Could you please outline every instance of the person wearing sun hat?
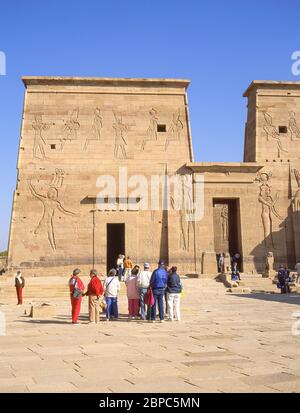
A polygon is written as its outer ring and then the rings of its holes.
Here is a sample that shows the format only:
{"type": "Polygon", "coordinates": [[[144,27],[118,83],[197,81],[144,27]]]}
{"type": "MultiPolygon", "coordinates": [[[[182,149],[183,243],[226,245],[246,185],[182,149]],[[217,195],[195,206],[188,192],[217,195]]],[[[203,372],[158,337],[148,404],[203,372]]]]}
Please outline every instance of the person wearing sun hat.
{"type": "MultiPolygon", "coordinates": [[[[144,298],[150,284],[151,273],[150,268],[150,264],[146,262],[144,264],[144,270],[140,272],[137,278],[137,285],[139,293],[140,301],[140,311],[141,319],[144,320],[146,319],[146,306],[144,300],[144,298]]],[[[147,313],[147,317],[149,320],[150,316],[150,309],[148,306],[147,313]]]]}
{"type": "Polygon", "coordinates": [[[82,281],[79,276],[79,275],[81,271],[77,268],[73,270],[73,274],[69,281],[70,296],[72,309],[72,324],[76,324],[78,323],[78,319],[80,312],[83,294],[85,289],[85,287],[82,281]]]}

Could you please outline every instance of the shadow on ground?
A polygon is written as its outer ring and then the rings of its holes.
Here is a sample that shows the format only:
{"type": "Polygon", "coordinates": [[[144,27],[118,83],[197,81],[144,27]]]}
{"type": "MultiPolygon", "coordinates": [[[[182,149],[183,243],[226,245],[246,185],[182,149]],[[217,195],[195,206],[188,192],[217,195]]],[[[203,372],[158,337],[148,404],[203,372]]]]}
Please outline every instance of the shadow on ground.
{"type": "MultiPolygon", "coordinates": [[[[53,318],[49,319],[33,319],[26,315],[20,317],[24,319],[22,320],[17,320],[17,322],[25,323],[40,324],[71,324],[71,317],[68,315],[62,315],[54,316],[53,318]]],[[[128,315],[126,314],[119,314],[119,318],[117,319],[113,319],[109,322],[115,322],[113,321],[119,322],[142,323],[146,322],[145,321],[140,319],[136,320],[129,320],[128,315]]],[[[78,319],[78,321],[85,322],[89,323],[88,322],[90,318],[88,316],[80,315],[78,319]]],[[[100,315],[100,322],[106,321],[105,320],[105,314],[100,315]]]]}
{"type": "Polygon", "coordinates": [[[300,306],[300,294],[286,294],[266,293],[254,293],[250,294],[230,294],[233,296],[241,298],[245,298],[252,299],[277,302],[292,304],[299,304],[300,306]]]}

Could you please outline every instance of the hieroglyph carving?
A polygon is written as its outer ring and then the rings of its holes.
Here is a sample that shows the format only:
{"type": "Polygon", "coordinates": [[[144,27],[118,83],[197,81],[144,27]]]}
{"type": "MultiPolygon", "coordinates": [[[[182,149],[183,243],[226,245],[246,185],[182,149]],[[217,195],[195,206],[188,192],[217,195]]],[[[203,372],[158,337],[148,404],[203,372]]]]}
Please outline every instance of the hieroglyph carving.
{"type": "Polygon", "coordinates": [[[33,156],[36,158],[45,159],[46,157],[44,147],[46,144],[45,140],[43,136],[43,132],[49,129],[55,123],[47,123],[43,122],[42,117],[42,115],[35,115],[35,120],[32,124],[32,126],[35,131],[34,143],[33,150],[33,156]]]}
{"type": "Polygon", "coordinates": [[[62,151],[64,147],[67,140],[71,141],[72,140],[77,139],[77,132],[80,128],[80,124],[78,120],[79,114],[79,109],[77,108],[73,110],[72,111],[68,121],[64,122],[63,133],[63,135],[61,139],[61,149],[62,151]]]}
{"type": "Polygon", "coordinates": [[[229,234],[228,227],[228,219],[229,221],[228,213],[228,205],[223,205],[221,212],[221,218],[222,236],[223,240],[228,240],[228,232],[229,234]]]}
{"type": "Polygon", "coordinates": [[[277,155],[279,159],[281,156],[281,152],[287,152],[285,153],[289,152],[283,148],[279,133],[277,129],[273,124],[271,115],[265,111],[263,111],[263,113],[265,121],[263,128],[266,133],[266,137],[268,141],[270,137],[271,138],[277,141],[277,155]]]}
{"type": "Polygon", "coordinates": [[[28,181],[29,188],[33,196],[42,202],[43,206],[43,213],[38,225],[34,232],[37,236],[40,232],[45,232],[52,250],[56,250],[55,233],[53,224],[53,220],[54,214],[57,209],[66,215],[76,216],[76,214],[70,211],[66,210],[58,199],[59,191],[63,183],[64,177],[64,171],[60,169],[56,169],[55,174],[52,180],[49,185],[46,195],[38,193],[30,179],[28,181]]]}

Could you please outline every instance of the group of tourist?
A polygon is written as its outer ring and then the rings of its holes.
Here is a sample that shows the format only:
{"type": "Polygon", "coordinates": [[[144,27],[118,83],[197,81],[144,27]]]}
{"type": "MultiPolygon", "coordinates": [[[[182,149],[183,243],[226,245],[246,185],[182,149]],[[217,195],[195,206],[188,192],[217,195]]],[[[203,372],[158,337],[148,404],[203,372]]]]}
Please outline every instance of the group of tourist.
{"type": "MultiPolygon", "coordinates": [[[[238,266],[240,258],[240,254],[239,253],[235,253],[230,257],[231,267],[231,277],[232,281],[236,281],[241,280],[240,275],[239,267],[238,266]]],[[[226,272],[225,271],[225,253],[221,253],[218,257],[218,270],[222,273],[226,272]]]]}
{"type": "MultiPolygon", "coordinates": [[[[278,271],[278,280],[277,287],[281,290],[281,294],[291,293],[290,292],[290,284],[292,281],[290,274],[290,271],[286,265],[285,267],[281,265],[278,271]]],[[[297,269],[297,277],[296,282],[298,282],[300,275],[300,263],[297,263],[295,268],[297,269]]]]}
{"type": "MultiPolygon", "coordinates": [[[[180,300],[182,292],[182,284],[175,265],[169,269],[161,259],[158,264],[158,268],[151,272],[149,263],[144,263],[142,270],[139,265],[134,265],[129,256],[125,260],[125,256],[120,254],[117,259],[116,268],[112,268],[102,283],[96,270],[92,269],[90,273],[90,280],[85,292],[85,286],[79,276],[81,272],[78,268],[74,270],[69,282],[72,311],[72,323],[77,324],[81,309],[82,300],[84,296],[88,297],[89,323],[98,323],[100,319],[100,310],[105,311],[107,321],[118,318],[118,296],[121,289],[121,281],[125,282],[128,302],[128,314],[129,320],[140,319],[155,323],[157,314],[157,307],[160,322],[164,322],[165,318],[171,321],[180,321],[180,300]]],[[[282,294],[290,293],[290,284],[292,280],[289,269],[281,265],[278,271],[278,281],[277,285],[282,294]]],[[[17,305],[23,305],[23,290],[25,286],[25,278],[18,270],[15,276],[15,285],[18,301],[17,305]]],[[[239,253],[232,256],[232,275],[240,279],[238,265],[239,253]]],[[[300,261],[295,267],[297,272],[296,283],[300,281],[300,261]]],[[[224,255],[220,254],[219,264],[224,266],[224,255]]]]}
{"type": "Polygon", "coordinates": [[[151,272],[149,263],[144,263],[142,271],[139,265],[134,265],[129,257],[123,262],[122,274],[120,270],[121,265],[119,256],[117,262],[117,269],[113,268],[109,272],[103,283],[99,279],[97,271],[93,268],[90,272],[90,280],[85,293],[85,287],[79,276],[81,269],[75,269],[72,276],[69,281],[72,310],[72,323],[77,324],[83,296],[88,296],[89,302],[89,319],[90,323],[98,323],[100,318],[100,311],[105,309],[106,321],[115,320],[119,318],[118,305],[118,296],[121,288],[120,279],[125,281],[128,303],[128,314],[129,320],[139,319],[151,322],[156,322],[157,306],[158,308],[160,322],[164,322],[167,314],[170,321],[180,321],[180,298],[182,291],[182,286],[180,278],[177,272],[177,267],[174,266],[169,269],[165,265],[164,261],[160,260],[158,264],[158,268],[151,272]]]}

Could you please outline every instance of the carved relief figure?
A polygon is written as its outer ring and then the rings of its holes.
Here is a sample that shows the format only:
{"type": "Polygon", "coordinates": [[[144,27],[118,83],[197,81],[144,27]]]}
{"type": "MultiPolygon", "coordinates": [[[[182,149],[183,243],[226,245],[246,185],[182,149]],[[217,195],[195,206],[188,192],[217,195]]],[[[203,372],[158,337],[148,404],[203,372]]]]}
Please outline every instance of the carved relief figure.
{"type": "MultiPolygon", "coordinates": [[[[179,248],[185,251],[189,251],[190,247],[190,237],[194,232],[194,222],[192,219],[194,212],[193,200],[192,187],[189,183],[184,175],[181,178],[181,189],[180,187],[181,195],[181,206],[179,210],[180,235],[179,248]]],[[[173,209],[175,209],[175,201],[172,196],[170,199],[173,209]]]]}
{"type": "Polygon", "coordinates": [[[67,215],[75,216],[76,214],[70,211],[66,210],[58,199],[58,191],[61,187],[63,182],[64,176],[64,171],[56,168],[55,174],[50,184],[46,195],[41,194],[37,192],[30,179],[28,182],[29,188],[33,196],[42,202],[43,206],[43,213],[39,223],[33,234],[47,233],[47,237],[50,244],[52,250],[56,250],[55,234],[54,230],[53,221],[54,214],[57,209],[61,212],[67,215]]]}
{"type": "Polygon", "coordinates": [[[291,140],[293,140],[295,138],[300,138],[300,131],[297,125],[297,122],[295,116],[296,116],[294,111],[290,111],[289,114],[290,118],[289,116],[288,130],[290,131],[291,135],[291,140]]]}
{"type": "Polygon", "coordinates": [[[274,257],[273,252],[268,252],[266,257],[265,270],[263,274],[264,277],[270,277],[275,275],[274,266],[274,257]]]}
{"type": "Polygon", "coordinates": [[[171,141],[180,141],[180,135],[184,127],[183,123],[180,118],[180,113],[178,110],[178,114],[173,114],[172,122],[168,131],[168,133],[165,145],[165,149],[166,151],[171,141]]]}
{"type": "Polygon", "coordinates": [[[99,108],[96,108],[94,112],[94,118],[92,128],[92,135],[86,139],[83,149],[83,150],[87,150],[90,140],[100,140],[101,138],[101,130],[103,126],[102,123],[102,119],[101,112],[99,108]]]}
{"type": "Polygon", "coordinates": [[[265,173],[259,173],[257,180],[261,183],[260,188],[260,192],[258,198],[259,202],[261,203],[262,207],[261,217],[263,226],[265,242],[267,242],[267,238],[270,237],[273,248],[275,248],[272,234],[273,216],[281,220],[283,219],[277,211],[275,207],[277,202],[279,198],[279,195],[278,191],[274,196],[272,193],[272,189],[269,183],[269,181],[271,174],[265,173]]]}
{"type": "Polygon", "coordinates": [[[221,220],[222,232],[222,236],[223,240],[228,240],[228,205],[223,205],[221,212],[221,220]]]}
{"type": "Polygon", "coordinates": [[[157,130],[158,122],[157,111],[153,108],[149,111],[150,117],[150,121],[149,126],[146,132],[146,135],[142,143],[141,150],[143,151],[145,148],[147,141],[157,141],[158,136],[157,135],[157,130]]]}
{"type": "Polygon", "coordinates": [[[77,108],[71,111],[70,117],[68,121],[64,123],[63,131],[64,135],[61,140],[61,149],[62,151],[67,140],[71,141],[72,140],[77,139],[77,132],[80,128],[80,124],[78,120],[79,113],[79,109],[77,108]]]}
{"type": "Polygon", "coordinates": [[[43,132],[49,129],[55,123],[47,123],[43,122],[42,117],[42,115],[35,115],[35,120],[32,125],[32,126],[35,131],[34,143],[33,152],[33,156],[37,158],[44,159],[46,158],[45,153],[44,147],[46,143],[43,137],[43,132]]]}
{"type": "Polygon", "coordinates": [[[265,121],[263,128],[266,133],[267,140],[269,140],[269,136],[270,137],[275,140],[276,140],[277,144],[277,153],[279,159],[281,156],[281,152],[289,152],[283,148],[279,133],[276,128],[273,124],[271,115],[269,114],[265,111],[263,111],[263,113],[265,121]]]}
{"type": "Polygon", "coordinates": [[[291,171],[295,173],[294,174],[297,184],[297,188],[298,187],[295,193],[292,198],[292,204],[293,210],[296,214],[296,219],[298,224],[300,220],[299,214],[300,216],[300,174],[298,170],[294,169],[291,171]]]}
{"type": "Polygon", "coordinates": [[[125,146],[127,146],[127,143],[124,137],[124,133],[128,131],[129,129],[129,125],[123,123],[122,118],[122,117],[118,118],[114,111],[115,122],[113,125],[113,127],[115,131],[115,141],[114,154],[115,158],[117,158],[122,159],[122,158],[126,159],[127,157],[125,146]]]}

